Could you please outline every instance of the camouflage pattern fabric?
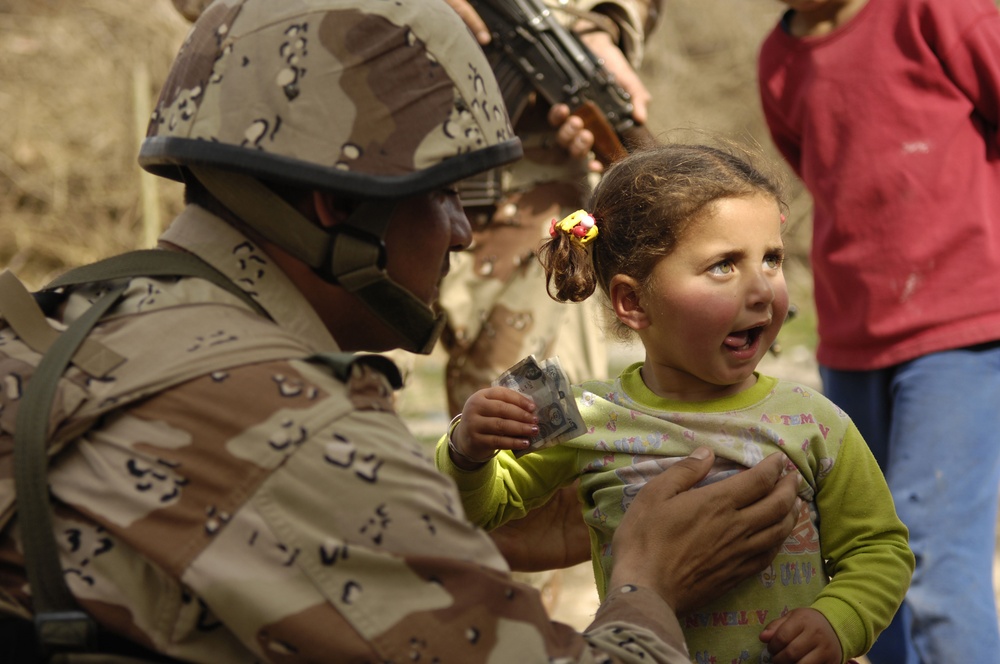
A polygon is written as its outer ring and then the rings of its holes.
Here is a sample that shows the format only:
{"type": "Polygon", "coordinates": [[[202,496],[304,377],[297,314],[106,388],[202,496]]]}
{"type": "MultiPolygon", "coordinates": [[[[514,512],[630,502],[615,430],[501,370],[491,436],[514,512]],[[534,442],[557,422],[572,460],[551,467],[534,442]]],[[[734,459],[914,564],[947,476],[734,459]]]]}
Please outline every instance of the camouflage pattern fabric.
{"type": "MultiPolygon", "coordinates": [[[[335,352],[338,347],[303,297],[261,250],[230,226],[200,208],[189,206],[162,238],[201,257],[253,295],[274,321],[256,317],[242,301],[200,280],[134,280],[126,298],[94,332],[94,336],[127,360],[99,385],[78,375],[59,393],[54,411],[64,430],[77,432],[51,464],[50,479],[60,557],[70,589],[84,609],[115,634],[179,659],[216,664],[259,662],[651,662],[688,662],[673,610],[650,590],[625,587],[612,592],[585,637],[548,619],[535,590],[515,582],[489,537],[466,522],[454,484],[442,476],[393,410],[390,383],[382,374],[358,365],[344,383],[323,367],[297,359],[300,353],[335,352]],[[201,353],[224,353],[236,347],[245,360],[221,370],[193,375],[180,385],[157,392],[158,379],[182,365],[196,370],[201,353]],[[130,405],[107,413],[83,433],[77,420],[133,389],[152,390],[130,405]],[[161,335],[154,334],[156,317],[171,321],[161,335]]],[[[22,342],[5,329],[0,343],[0,500],[15,508],[10,463],[11,434],[21,387],[31,378],[32,359],[22,342]]],[[[0,615],[31,616],[18,519],[11,509],[0,537],[0,615]]],[[[73,293],[61,321],[70,322],[89,306],[92,291],[73,293]]]]}
{"type": "Polygon", "coordinates": [[[530,353],[542,358],[557,355],[570,377],[604,376],[607,372],[606,338],[601,322],[602,310],[597,297],[578,304],[557,303],[546,293],[544,272],[537,258],[537,250],[553,218],[559,218],[583,206],[586,195],[584,188],[572,183],[542,183],[527,192],[512,192],[502,199],[488,225],[475,231],[472,248],[454,257],[452,268],[441,286],[440,306],[449,316],[442,342],[447,352],[446,389],[450,414],[457,414],[472,393],[487,386],[505,370],[530,353]]]}
{"type": "MultiPolygon", "coordinates": [[[[529,353],[541,357],[558,356],[572,382],[607,377],[608,363],[603,309],[597,295],[580,304],[560,304],[546,294],[544,272],[536,257],[541,242],[547,238],[550,222],[586,206],[590,191],[586,159],[573,160],[555,143],[553,131],[546,121],[547,106],[529,107],[515,123],[515,132],[522,140],[526,151],[523,160],[505,168],[504,193],[495,210],[468,208],[476,232],[471,250],[458,255],[441,289],[440,305],[450,321],[441,340],[448,355],[446,388],[450,413],[460,413],[465,400],[529,353]]],[[[624,51],[636,67],[640,63],[644,35],[656,24],[661,0],[619,0],[615,2],[568,0],[555,3],[587,12],[598,5],[622,27],[624,51]]]]}
{"type": "Polygon", "coordinates": [[[433,189],[520,155],[498,85],[490,73],[488,61],[457,14],[444,3],[409,0],[364,3],[363,11],[356,0],[217,0],[205,8],[180,51],[152,115],[138,161],[152,173],[180,179],[179,165],[192,162],[237,170],[265,178],[357,194],[401,197],[433,189]]]}

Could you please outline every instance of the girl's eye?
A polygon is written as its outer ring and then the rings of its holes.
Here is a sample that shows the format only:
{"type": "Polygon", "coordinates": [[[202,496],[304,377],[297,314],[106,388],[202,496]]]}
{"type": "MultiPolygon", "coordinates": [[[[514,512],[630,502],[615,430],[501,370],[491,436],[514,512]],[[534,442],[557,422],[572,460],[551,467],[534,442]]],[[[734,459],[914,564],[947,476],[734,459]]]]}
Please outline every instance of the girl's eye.
{"type": "Polygon", "coordinates": [[[718,263],[709,268],[709,272],[712,274],[723,275],[731,274],[735,268],[734,264],[730,261],[726,260],[718,263]]]}
{"type": "Polygon", "coordinates": [[[783,262],[783,256],[775,254],[764,257],[764,266],[770,269],[776,269],[780,268],[783,262]]]}
{"type": "Polygon", "coordinates": [[[456,187],[443,187],[441,191],[444,195],[449,196],[458,196],[460,192],[456,187]]]}

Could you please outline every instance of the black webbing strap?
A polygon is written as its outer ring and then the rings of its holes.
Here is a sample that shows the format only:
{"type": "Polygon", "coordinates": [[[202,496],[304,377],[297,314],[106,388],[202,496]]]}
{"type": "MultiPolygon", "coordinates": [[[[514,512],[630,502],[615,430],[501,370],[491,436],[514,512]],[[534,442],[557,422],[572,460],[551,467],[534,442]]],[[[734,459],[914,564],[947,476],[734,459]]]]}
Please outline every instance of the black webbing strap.
{"type": "Polygon", "coordinates": [[[35,630],[43,658],[58,652],[85,652],[95,647],[97,639],[97,623],[79,608],[65,581],[58,554],[59,548],[55,537],[47,479],[49,423],[53,400],[60,380],[78,349],[104,314],[119,301],[129,284],[128,278],[142,276],[185,276],[205,279],[239,297],[261,315],[268,316],[257,302],[222,274],[194,255],[160,250],[144,250],[126,254],[72,270],[49,284],[46,289],[95,282],[113,282],[112,286],[81,316],[51,342],[26,387],[17,414],[14,437],[14,475],[26,570],[31,590],[35,617],[35,630]]]}

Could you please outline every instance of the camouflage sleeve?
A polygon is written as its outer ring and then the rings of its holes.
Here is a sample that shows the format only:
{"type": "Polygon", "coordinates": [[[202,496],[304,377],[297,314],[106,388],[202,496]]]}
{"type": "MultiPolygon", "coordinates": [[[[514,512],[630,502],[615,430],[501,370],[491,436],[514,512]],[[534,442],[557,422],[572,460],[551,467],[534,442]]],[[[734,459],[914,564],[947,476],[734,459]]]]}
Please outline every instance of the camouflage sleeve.
{"type": "Polygon", "coordinates": [[[610,591],[598,611],[593,622],[584,635],[591,647],[600,652],[616,657],[613,661],[630,662],[634,660],[660,662],[671,664],[689,664],[690,659],[679,623],[671,608],[652,590],[632,586],[623,586],[610,591]]]}

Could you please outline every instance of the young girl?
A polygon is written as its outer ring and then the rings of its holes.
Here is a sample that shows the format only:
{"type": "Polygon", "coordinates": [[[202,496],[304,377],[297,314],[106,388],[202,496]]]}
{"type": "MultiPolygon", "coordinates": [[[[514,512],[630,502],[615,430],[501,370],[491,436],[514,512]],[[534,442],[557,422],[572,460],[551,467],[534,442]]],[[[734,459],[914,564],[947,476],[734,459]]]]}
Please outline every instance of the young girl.
{"type": "Polygon", "coordinates": [[[555,223],[541,254],[552,295],[560,301],[583,301],[599,286],[615,313],[617,332],[640,337],[646,359],[625,369],[615,381],[590,381],[573,389],[588,430],[578,438],[516,458],[508,450],[523,449],[538,427],[530,398],[498,386],[472,395],[438,448],[437,465],[457,481],[469,519],[491,529],[545,503],[554,492],[578,479],[584,517],[591,529],[592,555],[599,594],[603,597],[613,563],[610,554],[611,535],[634,496],[648,479],[701,445],[713,448],[717,461],[709,482],[756,464],[772,452],[784,452],[802,477],[800,522],[768,570],[703,609],[681,616],[693,662],[765,662],[839,663],[867,651],[898,608],[908,586],[914,561],[883,476],[854,425],[840,409],[812,389],[756,373],[755,368],[778,334],[789,305],[783,274],[782,204],[778,185],[735,151],[697,145],[668,145],[632,154],[610,168],[594,193],[590,213],[579,212],[555,223]]]}

